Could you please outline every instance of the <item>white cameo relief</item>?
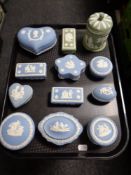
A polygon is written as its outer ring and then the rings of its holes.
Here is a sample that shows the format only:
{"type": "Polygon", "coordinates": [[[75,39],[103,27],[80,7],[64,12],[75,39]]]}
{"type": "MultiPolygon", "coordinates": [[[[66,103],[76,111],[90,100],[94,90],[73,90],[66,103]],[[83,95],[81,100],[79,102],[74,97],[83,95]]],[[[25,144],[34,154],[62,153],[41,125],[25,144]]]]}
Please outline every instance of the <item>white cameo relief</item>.
{"type": "Polygon", "coordinates": [[[35,73],[36,69],[36,67],[32,65],[28,64],[25,68],[25,72],[28,73],[35,73]]]}
{"type": "Polygon", "coordinates": [[[65,63],[65,67],[69,69],[74,69],[75,67],[75,63],[71,60],[70,60],[65,63]]]}
{"type": "Polygon", "coordinates": [[[104,137],[108,136],[111,132],[111,129],[105,124],[100,124],[102,125],[98,125],[97,129],[100,137],[104,137]]]}
{"type": "Polygon", "coordinates": [[[35,30],[29,30],[28,35],[29,40],[35,40],[33,41],[42,40],[44,36],[44,31],[41,29],[37,29],[35,30]]]}
{"type": "Polygon", "coordinates": [[[100,68],[108,68],[108,62],[102,59],[101,59],[97,61],[97,67],[100,68]]]}
{"type": "Polygon", "coordinates": [[[34,39],[39,37],[39,32],[36,30],[34,31],[33,32],[32,38],[34,38],[34,39]]]}
{"type": "Polygon", "coordinates": [[[65,41],[68,42],[72,42],[73,40],[73,34],[71,33],[66,33],[65,36],[65,41]]]}
{"type": "Polygon", "coordinates": [[[61,99],[72,99],[73,97],[73,91],[71,90],[64,90],[62,93],[61,99]]]}
{"type": "Polygon", "coordinates": [[[21,124],[19,120],[15,121],[17,122],[11,122],[13,123],[9,124],[9,129],[7,130],[7,134],[10,136],[16,137],[21,136],[23,135],[24,129],[24,128],[21,124]]]}
{"type": "Polygon", "coordinates": [[[11,97],[13,97],[13,99],[17,101],[17,100],[22,99],[25,93],[24,92],[24,87],[22,86],[16,86],[16,88],[11,91],[11,97]]]}
{"type": "Polygon", "coordinates": [[[104,87],[100,89],[100,93],[106,95],[113,95],[113,91],[111,87],[104,87]]]}
{"type": "Polygon", "coordinates": [[[65,124],[62,122],[57,121],[54,125],[50,127],[50,130],[56,132],[69,132],[70,131],[70,127],[69,129],[68,124],[65,124]]]}

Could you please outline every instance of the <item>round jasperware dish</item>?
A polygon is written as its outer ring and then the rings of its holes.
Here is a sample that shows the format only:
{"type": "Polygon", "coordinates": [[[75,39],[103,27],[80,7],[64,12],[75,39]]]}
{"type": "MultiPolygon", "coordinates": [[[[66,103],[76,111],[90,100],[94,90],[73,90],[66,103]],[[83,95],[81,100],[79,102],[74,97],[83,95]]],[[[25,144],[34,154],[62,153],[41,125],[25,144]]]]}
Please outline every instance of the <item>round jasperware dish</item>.
{"type": "Polygon", "coordinates": [[[111,73],[113,69],[113,65],[111,61],[106,57],[102,56],[96,56],[98,57],[94,57],[91,61],[89,65],[91,73],[94,77],[99,78],[103,78],[110,74],[111,73]]]}
{"type": "Polygon", "coordinates": [[[87,133],[92,143],[93,143],[99,146],[106,146],[104,147],[112,145],[117,140],[118,134],[118,130],[116,125],[114,121],[109,118],[102,116],[98,117],[96,117],[96,118],[92,120],[87,128],[87,133]]]}
{"type": "Polygon", "coordinates": [[[24,113],[18,112],[19,113],[15,113],[11,114],[4,119],[0,127],[0,141],[3,146],[8,149],[13,151],[22,149],[28,145],[32,140],[34,136],[35,132],[35,125],[33,121],[30,116],[24,113]]]}

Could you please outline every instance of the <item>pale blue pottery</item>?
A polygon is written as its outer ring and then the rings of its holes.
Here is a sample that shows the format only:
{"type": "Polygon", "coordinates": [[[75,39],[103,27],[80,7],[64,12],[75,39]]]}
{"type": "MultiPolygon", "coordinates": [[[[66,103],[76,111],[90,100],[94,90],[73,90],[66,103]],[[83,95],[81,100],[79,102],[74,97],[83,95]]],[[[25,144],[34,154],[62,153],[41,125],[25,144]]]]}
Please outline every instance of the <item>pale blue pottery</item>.
{"type": "Polygon", "coordinates": [[[38,124],[38,128],[41,134],[47,141],[59,146],[71,143],[72,142],[77,139],[82,132],[83,131],[83,127],[82,126],[77,119],[73,117],[73,116],[63,112],[57,112],[44,117],[44,119],[38,124]]]}
{"type": "Polygon", "coordinates": [[[97,100],[101,102],[107,102],[107,103],[111,101],[115,98],[116,98],[117,94],[117,93],[114,87],[110,85],[104,84],[103,84],[96,86],[96,87],[92,92],[92,96],[97,100]]]}
{"type": "Polygon", "coordinates": [[[57,41],[57,38],[56,33],[54,29],[50,27],[45,27],[35,28],[29,27],[25,27],[21,29],[18,33],[17,37],[21,47],[30,52],[36,55],[38,55],[45,52],[50,49],[54,47],[57,41]]]}
{"type": "Polygon", "coordinates": [[[6,148],[12,150],[18,150],[22,149],[28,145],[32,140],[34,136],[35,132],[35,126],[33,121],[30,116],[24,113],[13,113],[5,118],[2,123],[0,127],[0,140],[2,145],[6,148]]]}
{"type": "Polygon", "coordinates": [[[27,85],[22,85],[18,83],[16,83],[12,84],[9,88],[9,97],[12,104],[15,108],[17,108],[25,104],[32,98],[33,94],[33,90],[31,86],[27,85]],[[16,95],[20,93],[21,88],[23,88],[22,93],[23,91],[23,95],[19,98],[18,99],[16,95]],[[17,88],[18,86],[18,90],[17,88]]]}
{"type": "Polygon", "coordinates": [[[106,57],[100,56],[96,56],[98,57],[95,57],[91,60],[90,65],[90,70],[93,76],[95,76],[97,78],[103,78],[110,74],[112,72],[113,66],[111,61],[106,57]]]}
{"type": "Polygon", "coordinates": [[[31,80],[36,79],[45,79],[47,76],[47,64],[45,63],[17,63],[15,73],[15,77],[19,79],[33,79],[31,80]]]}
{"type": "Polygon", "coordinates": [[[67,55],[63,57],[56,59],[55,64],[55,66],[58,71],[58,75],[60,79],[67,79],[78,80],[80,77],[81,73],[83,73],[84,72],[86,67],[86,63],[78,58],[77,56],[70,54],[68,55],[67,55]]]}
{"type": "Polygon", "coordinates": [[[51,97],[51,103],[56,104],[77,105],[84,103],[84,89],[80,87],[54,87],[52,88],[51,97]]]}

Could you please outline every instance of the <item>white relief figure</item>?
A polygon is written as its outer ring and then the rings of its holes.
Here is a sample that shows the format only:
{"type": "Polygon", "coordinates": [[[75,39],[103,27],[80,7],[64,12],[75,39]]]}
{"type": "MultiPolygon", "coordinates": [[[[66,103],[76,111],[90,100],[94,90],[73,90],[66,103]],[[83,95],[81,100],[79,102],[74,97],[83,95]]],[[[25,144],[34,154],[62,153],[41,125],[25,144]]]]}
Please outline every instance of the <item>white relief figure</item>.
{"type": "Polygon", "coordinates": [[[11,97],[15,98],[13,99],[17,101],[18,100],[23,98],[24,94],[24,87],[22,86],[16,86],[16,88],[11,91],[11,97]]]}
{"type": "Polygon", "coordinates": [[[44,36],[44,31],[42,30],[29,30],[28,32],[28,36],[29,40],[35,40],[33,41],[42,40],[44,36]]]}
{"type": "Polygon", "coordinates": [[[10,136],[16,137],[21,136],[23,135],[24,129],[24,128],[21,124],[19,120],[15,121],[17,122],[11,122],[13,123],[9,124],[9,129],[7,130],[7,134],[10,136]]]}
{"type": "Polygon", "coordinates": [[[73,94],[72,90],[67,91],[69,90],[64,90],[62,93],[61,99],[72,99],[73,98],[73,94]]]}
{"type": "Polygon", "coordinates": [[[111,132],[111,129],[105,124],[100,124],[102,125],[98,125],[97,129],[100,137],[104,137],[108,136],[111,132]]]}
{"type": "Polygon", "coordinates": [[[108,68],[108,62],[102,59],[101,59],[97,61],[97,67],[100,68],[108,68]]]}
{"type": "Polygon", "coordinates": [[[111,87],[104,87],[100,89],[100,93],[106,95],[113,95],[113,91],[111,87]]]}
{"type": "Polygon", "coordinates": [[[75,67],[75,63],[71,60],[70,60],[65,63],[65,67],[69,69],[74,69],[75,67]]]}
{"type": "Polygon", "coordinates": [[[39,37],[39,32],[36,30],[33,31],[33,36],[32,36],[34,39],[39,37]]]}
{"type": "Polygon", "coordinates": [[[68,42],[72,42],[73,40],[73,34],[71,33],[66,33],[65,36],[65,41],[68,42]]]}
{"type": "Polygon", "coordinates": [[[25,68],[25,72],[28,73],[35,73],[36,69],[36,67],[32,65],[28,64],[25,68]]]}
{"type": "Polygon", "coordinates": [[[56,132],[69,132],[70,131],[70,127],[69,129],[68,124],[65,124],[62,122],[57,121],[54,125],[50,127],[50,130],[56,132]]]}

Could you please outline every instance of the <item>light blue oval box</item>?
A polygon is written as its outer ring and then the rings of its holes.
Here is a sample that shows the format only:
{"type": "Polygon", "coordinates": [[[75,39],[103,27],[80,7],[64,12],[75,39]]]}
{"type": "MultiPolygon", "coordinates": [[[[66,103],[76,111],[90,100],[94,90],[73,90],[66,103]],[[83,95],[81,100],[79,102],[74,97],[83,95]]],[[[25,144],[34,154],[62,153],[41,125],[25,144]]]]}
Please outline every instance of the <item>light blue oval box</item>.
{"type": "Polygon", "coordinates": [[[100,85],[99,85],[93,90],[92,95],[95,99],[101,102],[103,102],[107,103],[111,101],[115,98],[116,98],[117,93],[114,87],[110,85],[104,84],[100,85]]]}
{"type": "Polygon", "coordinates": [[[44,27],[36,28],[28,27],[24,27],[19,31],[17,36],[20,46],[26,50],[36,55],[43,53],[52,48],[56,45],[57,40],[56,33],[54,29],[50,27],[44,27]]]}
{"type": "Polygon", "coordinates": [[[13,83],[9,88],[9,97],[11,102],[13,106],[13,107],[17,108],[27,103],[28,102],[29,102],[33,95],[33,90],[31,86],[27,85],[22,85],[18,83],[13,83]]]}
{"type": "Polygon", "coordinates": [[[91,61],[89,67],[90,65],[90,68],[91,74],[97,78],[103,78],[110,74],[112,72],[113,66],[111,61],[106,57],[100,56],[96,56],[98,57],[94,57],[91,61]]]}
{"type": "Polygon", "coordinates": [[[102,116],[101,117],[97,117],[91,121],[90,125],[87,128],[87,132],[90,139],[94,144],[101,146],[109,146],[113,144],[117,140],[118,134],[118,130],[116,125],[113,120],[110,119],[106,117],[102,116]]]}
{"type": "Polygon", "coordinates": [[[6,148],[10,150],[18,150],[22,149],[28,145],[32,140],[34,136],[35,132],[35,126],[33,121],[30,116],[24,113],[18,112],[20,113],[14,113],[6,117],[1,124],[0,129],[0,141],[2,145],[6,148]]]}
{"type": "Polygon", "coordinates": [[[55,66],[58,71],[58,75],[60,79],[71,79],[75,81],[79,79],[82,72],[83,73],[85,71],[86,67],[86,63],[78,58],[77,56],[70,54],[68,55],[67,55],[63,57],[56,59],[55,64],[55,66]]]}
{"type": "Polygon", "coordinates": [[[59,112],[57,113],[53,113],[47,116],[39,123],[38,128],[43,137],[49,142],[53,142],[52,143],[59,146],[67,144],[72,142],[77,139],[82,132],[83,131],[83,127],[82,126],[77,119],[73,117],[73,116],[63,112],[59,112]]]}

